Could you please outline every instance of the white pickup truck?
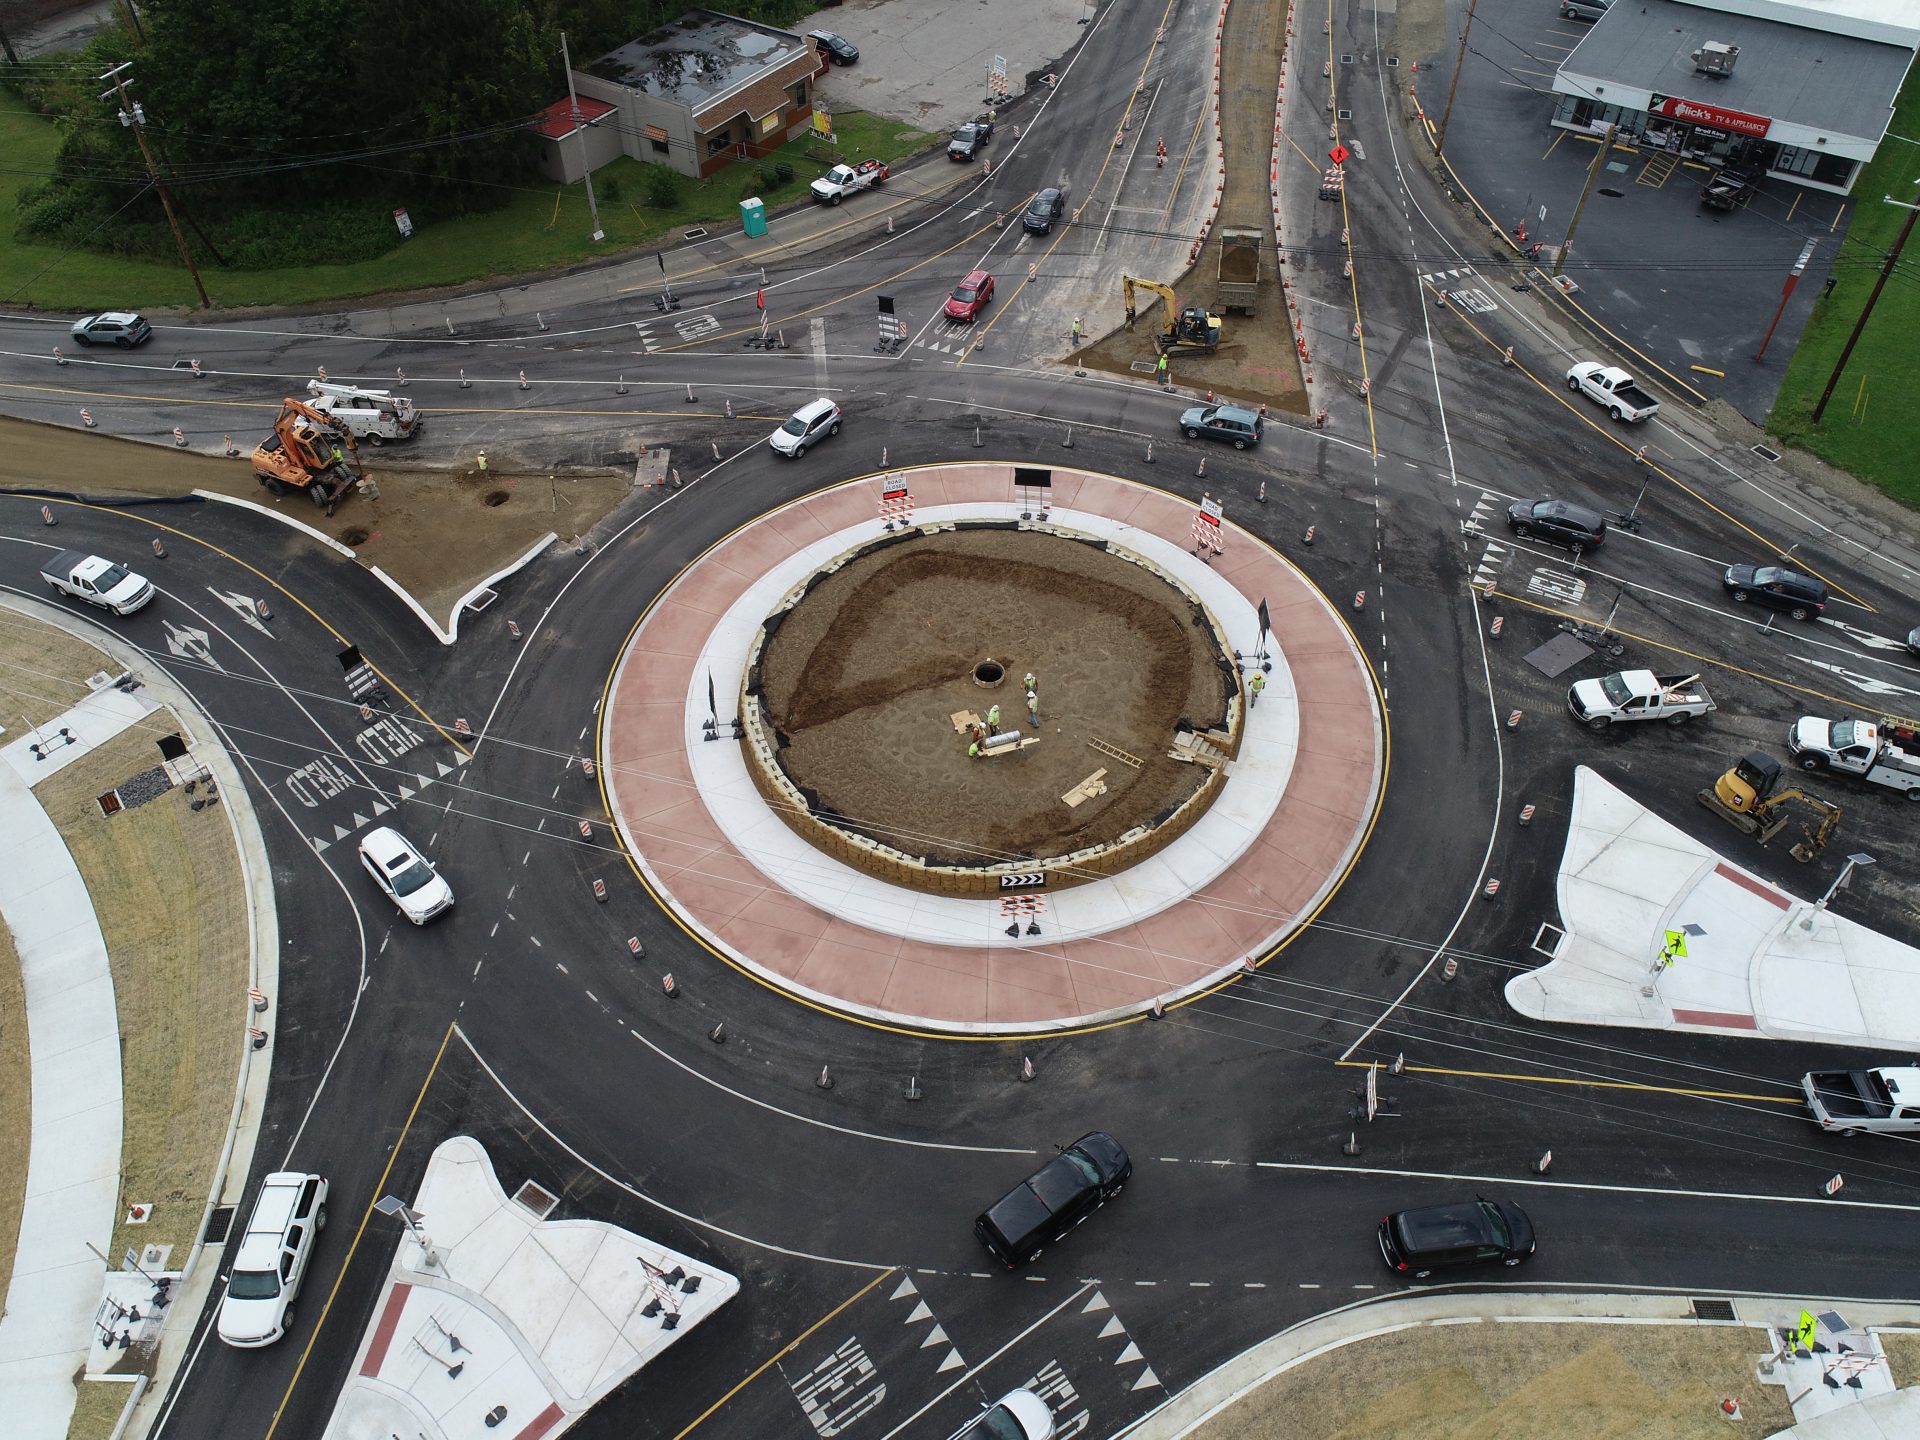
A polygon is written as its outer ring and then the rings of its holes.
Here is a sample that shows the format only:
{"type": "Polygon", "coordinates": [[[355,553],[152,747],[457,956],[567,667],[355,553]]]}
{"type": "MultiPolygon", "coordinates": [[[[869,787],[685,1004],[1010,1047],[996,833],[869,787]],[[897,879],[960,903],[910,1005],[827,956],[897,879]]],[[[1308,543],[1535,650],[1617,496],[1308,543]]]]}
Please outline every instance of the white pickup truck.
{"type": "Polygon", "coordinates": [[[152,583],[121,564],[79,551],[63,551],[41,565],[41,574],[56,595],[69,595],[123,616],[134,613],[153,599],[156,590],[152,583]]]}
{"type": "Polygon", "coordinates": [[[1607,410],[1620,423],[1633,423],[1642,421],[1659,411],[1659,401],[1639,388],[1629,373],[1620,368],[1603,366],[1595,362],[1581,362],[1570,367],[1566,374],[1567,389],[1584,395],[1607,410]]]}
{"type": "Polygon", "coordinates": [[[1794,722],[1788,732],[1788,746],[1797,764],[1807,771],[1830,769],[1902,792],[1911,801],[1920,802],[1920,752],[1908,751],[1884,736],[1883,729],[1910,739],[1913,723],[1884,719],[1880,725],[1860,720],[1831,721],[1809,715],[1794,722]]]}
{"type": "Polygon", "coordinates": [[[1841,1072],[1809,1072],[1803,1077],[1802,1088],[1815,1119],[1823,1130],[1840,1133],[1869,1132],[1892,1133],[1920,1131],[1920,1067],[1880,1067],[1868,1070],[1841,1072]]]}
{"type": "Polygon", "coordinates": [[[1649,670],[1627,670],[1576,682],[1568,691],[1568,707],[1573,717],[1591,729],[1603,730],[1613,723],[1659,719],[1676,726],[1718,707],[1699,682],[1699,674],[1658,676],[1649,670]]]}
{"type": "Polygon", "coordinates": [[[810,188],[813,201],[836,205],[845,197],[869,188],[881,186],[891,177],[888,164],[878,160],[868,160],[853,166],[843,164],[834,166],[827,174],[813,181],[810,188]]]}

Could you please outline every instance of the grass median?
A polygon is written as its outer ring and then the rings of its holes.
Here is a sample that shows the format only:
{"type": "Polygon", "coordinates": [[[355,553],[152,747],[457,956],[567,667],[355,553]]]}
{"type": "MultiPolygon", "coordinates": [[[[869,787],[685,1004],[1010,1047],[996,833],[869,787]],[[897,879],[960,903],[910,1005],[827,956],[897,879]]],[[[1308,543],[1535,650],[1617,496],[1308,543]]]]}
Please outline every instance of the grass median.
{"type": "MultiPolygon", "coordinates": [[[[199,256],[203,280],[216,307],[296,306],[538,274],[628,252],[675,247],[684,229],[740,226],[739,200],[757,194],[770,208],[802,196],[810,182],[841,158],[901,159],[925,147],[933,137],[898,121],[861,112],[835,115],[838,153],[804,136],[762,159],[734,164],[701,182],[683,178],[677,203],[665,208],[646,204],[647,167],[625,156],[594,173],[604,242],[595,243],[584,187],[530,179],[511,186],[511,198],[499,211],[436,220],[427,208],[410,209],[415,235],[376,259],[350,264],[319,264],[247,271],[222,269],[199,256]],[[774,178],[781,163],[795,172],[785,183],[774,178]]],[[[191,309],[196,302],[190,281],[181,267],[23,241],[0,225],[0,294],[9,304],[82,314],[106,308],[191,309]]],[[[0,144],[12,159],[9,175],[0,176],[0,208],[17,211],[19,189],[36,175],[53,169],[59,132],[8,92],[0,106],[0,144]]],[[[388,206],[368,205],[364,223],[385,230],[395,225],[388,206]]],[[[180,197],[192,207],[191,188],[180,197]]],[[[217,222],[209,232],[219,242],[217,222]]]]}
{"type": "MultiPolygon", "coordinates": [[[[1911,459],[1920,444],[1920,409],[1910,402],[1915,373],[1914,336],[1920,329],[1920,290],[1898,273],[1887,283],[1817,426],[1811,416],[1879,276],[1884,259],[1910,215],[1920,160],[1915,143],[1898,137],[1920,133],[1920,81],[1911,79],[1903,89],[1886,139],[1853,188],[1854,213],[1835,271],[1834,291],[1819,300],[1796,348],[1767,426],[1773,434],[1871,482],[1905,506],[1920,509],[1920,472],[1911,459]]],[[[1920,245],[1911,245],[1901,265],[1910,276],[1920,245]]]]}

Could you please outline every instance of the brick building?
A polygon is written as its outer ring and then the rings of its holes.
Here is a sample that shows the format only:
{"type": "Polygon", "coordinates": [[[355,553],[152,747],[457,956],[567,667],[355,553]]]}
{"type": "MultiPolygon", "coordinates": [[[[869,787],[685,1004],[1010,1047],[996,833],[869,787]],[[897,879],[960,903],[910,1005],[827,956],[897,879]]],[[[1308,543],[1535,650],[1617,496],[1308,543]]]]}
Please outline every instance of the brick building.
{"type": "Polygon", "coordinates": [[[571,181],[581,176],[583,147],[588,167],[597,168],[622,153],[644,162],[661,163],[690,176],[706,176],[736,160],[767,154],[807,128],[810,123],[813,79],[821,64],[814,43],[802,36],[713,11],[696,10],[579,68],[573,74],[588,131],[574,140],[570,108],[564,99],[542,116],[543,169],[558,180],[571,181]]]}

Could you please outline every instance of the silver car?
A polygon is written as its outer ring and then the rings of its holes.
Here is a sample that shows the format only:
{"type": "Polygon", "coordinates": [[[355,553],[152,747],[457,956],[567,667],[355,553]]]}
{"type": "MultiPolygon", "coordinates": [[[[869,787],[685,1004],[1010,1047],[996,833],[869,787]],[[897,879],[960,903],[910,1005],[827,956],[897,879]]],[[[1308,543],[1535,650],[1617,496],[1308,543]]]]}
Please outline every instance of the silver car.
{"type": "Polygon", "coordinates": [[[391,827],[378,827],[366,833],[357,847],[362,866],[403,913],[414,925],[422,925],[452,906],[454,898],[450,887],[426,859],[405,837],[391,827]]]}

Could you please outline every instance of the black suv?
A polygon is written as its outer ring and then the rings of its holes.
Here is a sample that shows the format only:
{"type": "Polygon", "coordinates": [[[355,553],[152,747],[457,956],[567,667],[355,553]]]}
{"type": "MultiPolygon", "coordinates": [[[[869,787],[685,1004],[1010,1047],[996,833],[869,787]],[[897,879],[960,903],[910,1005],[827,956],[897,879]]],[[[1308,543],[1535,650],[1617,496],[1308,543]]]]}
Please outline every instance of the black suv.
{"type": "Polygon", "coordinates": [[[1022,217],[1023,228],[1029,233],[1048,234],[1065,208],[1065,197],[1060,189],[1049,187],[1038,192],[1028,206],[1022,217]]]}
{"type": "Polygon", "coordinates": [[[1461,1267],[1496,1261],[1515,1267],[1534,1253],[1536,1246],[1532,1222],[1520,1207],[1506,1202],[1478,1200],[1407,1210],[1383,1217],[1378,1230],[1378,1244],[1388,1267],[1414,1278],[1426,1278],[1437,1269],[1461,1267]]]}
{"type": "Polygon", "coordinates": [[[1132,1173],[1128,1154],[1110,1135],[1096,1130],[1081,1137],[979,1216],[974,1225],[976,1236],[999,1261],[1011,1270],[1039,1255],[1047,1244],[1057,1242],[1109,1198],[1120,1193],[1132,1173]]]}
{"type": "Polygon", "coordinates": [[[1507,508],[1507,523],[1515,535],[1534,536],[1557,544],[1592,549],[1604,543],[1608,525],[1599,512],[1580,505],[1552,499],[1516,501],[1507,508]]]}
{"type": "Polygon", "coordinates": [[[1795,620],[1811,618],[1823,611],[1827,596],[1827,587],[1820,581],[1779,566],[1733,565],[1726,572],[1722,584],[1735,602],[1750,602],[1786,613],[1795,620]]]}
{"type": "Polygon", "coordinates": [[[815,41],[819,50],[834,64],[849,65],[859,60],[860,52],[856,45],[835,33],[822,30],[808,32],[809,37],[815,41]]]}

